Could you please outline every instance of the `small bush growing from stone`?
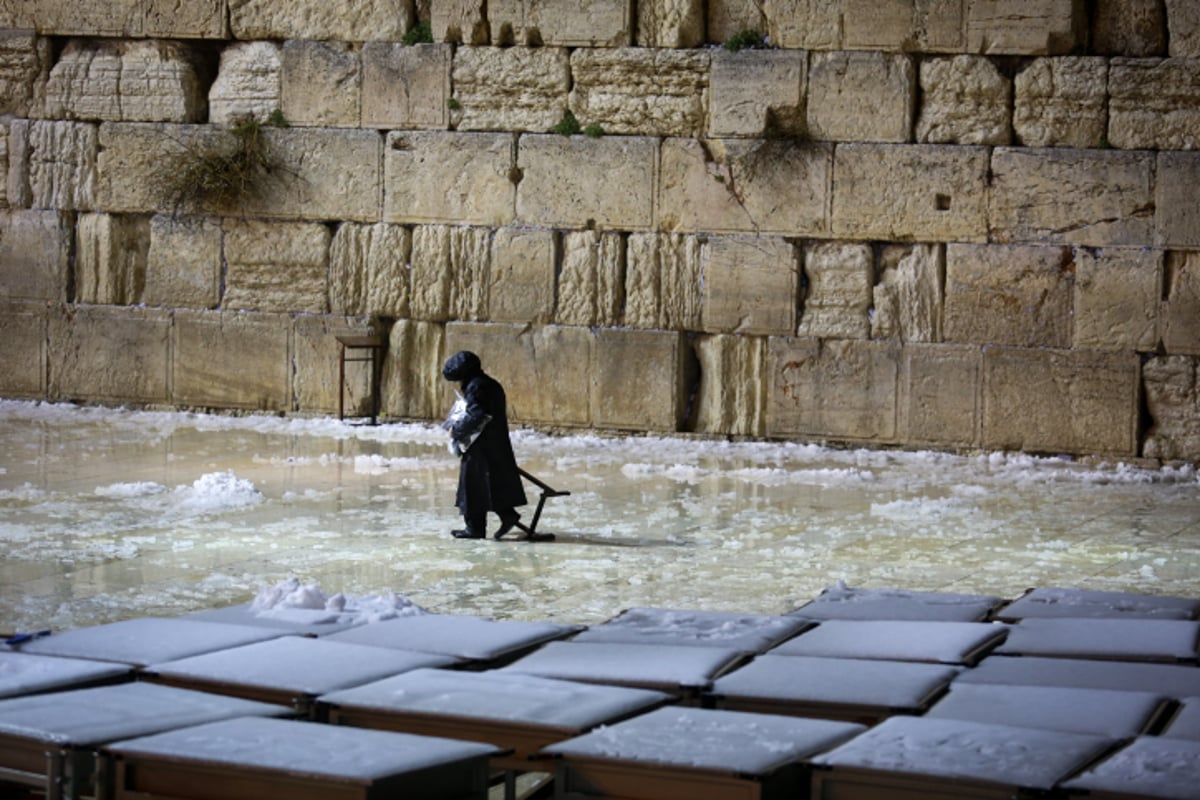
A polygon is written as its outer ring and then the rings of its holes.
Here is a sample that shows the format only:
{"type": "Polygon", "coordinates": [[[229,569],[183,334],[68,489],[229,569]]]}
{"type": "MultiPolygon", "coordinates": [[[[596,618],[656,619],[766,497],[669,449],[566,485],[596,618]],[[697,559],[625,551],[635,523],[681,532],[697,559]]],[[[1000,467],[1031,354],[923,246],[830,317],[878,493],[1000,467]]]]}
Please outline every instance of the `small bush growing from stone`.
{"type": "Polygon", "coordinates": [[[581,132],[581,127],[579,122],[575,115],[569,109],[565,110],[559,123],[554,127],[552,132],[564,136],[569,136],[577,134],[581,132]]]}
{"type": "Polygon", "coordinates": [[[591,138],[599,138],[605,134],[603,127],[596,123],[592,123],[583,128],[582,134],[591,138]]]}
{"type": "MultiPolygon", "coordinates": [[[[245,116],[233,122],[221,142],[206,142],[194,145],[185,144],[179,161],[168,159],[160,167],[159,177],[165,201],[175,210],[192,209],[236,210],[261,191],[267,178],[282,167],[272,155],[263,133],[264,124],[253,116],[245,116]]],[[[268,117],[268,125],[285,128],[287,124],[280,111],[276,110],[268,117]]]]}
{"type": "Polygon", "coordinates": [[[411,45],[433,42],[431,23],[428,21],[422,21],[404,35],[403,40],[404,44],[411,45]]]}
{"type": "Polygon", "coordinates": [[[725,49],[732,52],[736,52],[745,49],[760,49],[766,47],[766,41],[764,36],[758,32],[752,29],[742,29],[728,38],[723,45],[725,49]]]}

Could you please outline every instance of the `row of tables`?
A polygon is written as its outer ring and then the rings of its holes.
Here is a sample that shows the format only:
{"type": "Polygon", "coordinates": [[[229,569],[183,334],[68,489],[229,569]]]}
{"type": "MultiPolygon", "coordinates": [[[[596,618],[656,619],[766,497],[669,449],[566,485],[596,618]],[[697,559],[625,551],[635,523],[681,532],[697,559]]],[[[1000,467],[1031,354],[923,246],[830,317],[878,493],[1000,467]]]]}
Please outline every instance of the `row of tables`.
{"type": "Polygon", "coordinates": [[[529,796],[644,798],[819,798],[833,800],[1004,798],[1069,794],[1101,798],[1200,798],[1200,600],[1050,588],[1035,589],[1011,602],[999,597],[837,586],[787,615],[634,608],[596,626],[421,613],[365,623],[352,615],[315,611],[263,615],[247,604],[175,618],[142,618],[34,638],[0,651],[0,787],[28,787],[51,798],[262,798],[484,797],[498,775],[514,799],[519,773],[551,773],[529,796]]]}

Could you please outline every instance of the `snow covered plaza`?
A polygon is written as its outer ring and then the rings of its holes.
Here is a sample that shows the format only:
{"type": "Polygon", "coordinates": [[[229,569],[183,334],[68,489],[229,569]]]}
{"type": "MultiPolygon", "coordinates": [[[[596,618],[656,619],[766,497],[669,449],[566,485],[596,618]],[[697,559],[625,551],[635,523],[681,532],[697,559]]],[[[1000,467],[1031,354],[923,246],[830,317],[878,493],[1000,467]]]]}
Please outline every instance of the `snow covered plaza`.
{"type": "MultiPolygon", "coordinates": [[[[456,462],[436,424],[361,425],[332,419],[202,415],[0,401],[0,628],[7,633],[52,631],[0,655],[0,690],[25,678],[12,659],[66,655],[76,635],[109,673],[117,661],[189,692],[224,673],[270,672],[273,680],[303,686],[304,704],[357,727],[355,714],[400,696],[450,698],[480,708],[479,696],[506,696],[505,715],[531,704],[543,723],[564,708],[665,707],[595,731],[549,742],[563,786],[582,791],[615,758],[626,786],[644,786],[650,772],[670,776],[679,798],[725,771],[758,777],[764,798],[780,776],[815,765],[813,796],[870,773],[895,797],[992,797],[991,791],[1063,785],[1125,797],[1192,797],[1200,769],[1200,743],[1188,740],[1200,695],[1195,616],[1200,606],[1200,479],[1194,468],[993,454],[842,450],[790,443],[729,442],[685,436],[620,438],[514,431],[521,467],[569,495],[548,500],[538,531],[556,534],[553,542],[453,540],[456,462]],[[803,610],[815,597],[855,599],[857,589],[897,607],[927,592],[946,598],[937,614],[981,598],[985,615],[1034,587],[1050,587],[1050,601],[1140,595],[1146,603],[1104,600],[1076,611],[1120,619],[960,621],[847,621],[803,610]],[[110,626],[185,620],[263,624],[265,640],[189,657],[187,635],[118,637],[110,626]],[[320,668],[322,649],[366,649],[392,625],[422,621],[423,652],[334,659],[335,668],[320,668]],[[534,650],[506,652],[490,620],[534,650]],[[613,655],[613,648],[648,646],[645,659],[613,655]],[[621,621],[651,645],[621,643],[621,621]],[[463,653],[456,629],[481,650],[463,653]],[[1139,794],[1153,771],[1158,794],[1139,794]],[[324,632],[313,640],[280,632],[324,632]]],[[[109,758],[146,765],[176,747],[291,737],[295,722],[262,719],[280,711],[195,698],[199,740],[170,732],[104,746],[109,758]]],[[[0,768],[5,766],[7,713],[54,721],[51,694],[0,699],[0,768]]],[[[292,773],[311,760],[300,735],[290,748],[253,753],[248,769],[292,773]]],[[[442,757],[514,767],[489,748],[454,746],[442,757]]],[[[150,717],[180,700],[158,694],[133,700],[150,717]]],[[[142,681],[80,692],[166,692],[142,681]]],[[[204,755],[221,763],[232,755],[215,744],[204,755]]],[[[358,739],[347,728],[347,748],[379,749],[358,739]]]]}

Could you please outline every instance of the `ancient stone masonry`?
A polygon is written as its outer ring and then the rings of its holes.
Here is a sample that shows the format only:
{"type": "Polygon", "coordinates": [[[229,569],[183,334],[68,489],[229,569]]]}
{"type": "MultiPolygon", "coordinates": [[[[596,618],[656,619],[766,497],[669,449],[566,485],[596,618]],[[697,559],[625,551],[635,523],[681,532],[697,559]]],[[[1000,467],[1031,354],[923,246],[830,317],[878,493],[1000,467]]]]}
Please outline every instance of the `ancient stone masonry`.
{"type": "MultiPolygon", "coordinates": [[[[385,418],[440,419],[450,398],[439,365],[452,350],[473,348],[508,387],[513,420],[527,424],[957,450],[995,449],[1200,462],[1200,9],[1186,0],[286,0],[0,0],[0,396],[134,405],[326,414],[338,409],[336,334],[372,329],[387,338],[380,397],[385,418]]],[[[362,412],[369,385],[363,369],[350,374],[350,405],[362,412]]]]}

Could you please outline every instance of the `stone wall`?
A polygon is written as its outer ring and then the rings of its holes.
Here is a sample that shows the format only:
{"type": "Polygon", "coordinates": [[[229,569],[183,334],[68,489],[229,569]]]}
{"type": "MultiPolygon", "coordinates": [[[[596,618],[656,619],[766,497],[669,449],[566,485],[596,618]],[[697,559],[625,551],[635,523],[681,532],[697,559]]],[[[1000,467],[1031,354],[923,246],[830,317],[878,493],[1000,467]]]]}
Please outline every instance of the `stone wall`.
{"type": "MultiPolygon", "coordinates": [[[[374,329],[389,342],[381,388],[385,417],[439,419],[450,394],[438,371],[447,354],[470,347],[508,387],[513,419],[529,424],[966,450],[987,449],[1200,461],[1200,204],[1200,12],[1178,0],[562,0],[319,0],[0,0],[0,396],[152,406],[332,413],[338,406],[336,334],[374,329]],[[263,162],[235,200],[164,192],[198,153],[232,154],[236,127],[249,115],[262,123],[263,162]],[[746,30],[765,36],[764,47],[728,47],[746,30]],[[569,111],[581,133],[555,133],[569,111]]],[[[352,369],[346,402],[362,412],[368,385],[363,369],[352,369]]]]}

